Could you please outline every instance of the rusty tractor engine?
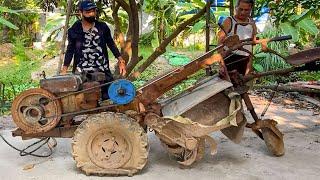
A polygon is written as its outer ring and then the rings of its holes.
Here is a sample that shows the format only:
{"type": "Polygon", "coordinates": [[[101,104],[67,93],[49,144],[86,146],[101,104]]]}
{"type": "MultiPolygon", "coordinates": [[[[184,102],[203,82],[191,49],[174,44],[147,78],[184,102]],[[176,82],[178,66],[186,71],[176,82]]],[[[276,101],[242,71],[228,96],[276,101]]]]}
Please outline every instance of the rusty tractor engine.
{"type": "Polygon", "coordinates": [[[53,77],[48,79],[42,79],[40,82],[40,88],[32,89],[25,91],[16,98],[13,103],[13,109],[12,114],[14,121],[21,130],[26,134],[44,133],[49,131],[59,125],[60,126],[71,124],[72,116],[61,117],[62,114],[71,113],[94,108],[98,106],[98,100],[100,99],[101,93],[99,88],[85,91],[81,93],[77,92],[84,89],[88,89],[100,85],[99,81],[103,81],[105,77],[103,73],[91,73],[93,74],[79,75],[70,75],[53,77]],[[59,101],[55,99],[60,96],[59,101]]]}

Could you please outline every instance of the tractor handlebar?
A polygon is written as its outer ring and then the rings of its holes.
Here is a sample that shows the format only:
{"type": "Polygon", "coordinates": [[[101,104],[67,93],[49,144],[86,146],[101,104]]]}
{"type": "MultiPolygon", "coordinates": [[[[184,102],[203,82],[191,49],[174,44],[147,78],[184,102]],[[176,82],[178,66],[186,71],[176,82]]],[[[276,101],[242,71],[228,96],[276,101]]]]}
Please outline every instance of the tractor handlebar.
{"type": "Polygon", "coordinates": [[[291,40],[292,38],[292,36],[290,35],[286,35],[288,36],[283,36],[275,37],[269,40],[269,42],[274,42],[278,41],[291,40]]]}

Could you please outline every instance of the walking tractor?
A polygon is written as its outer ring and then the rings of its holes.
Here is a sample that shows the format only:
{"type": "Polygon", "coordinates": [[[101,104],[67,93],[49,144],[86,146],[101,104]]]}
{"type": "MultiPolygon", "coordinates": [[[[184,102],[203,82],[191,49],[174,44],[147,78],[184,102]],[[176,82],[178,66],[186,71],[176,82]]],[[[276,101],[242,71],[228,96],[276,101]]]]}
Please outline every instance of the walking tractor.
{"type": "Polygon", "coordinates": [[[191,88],[173,97],[161,101],[157,99],[178,84],[200,70],[205,68],[216,62],[220,63],[222,67],[226,68],[223,59],[234,50],[241,49],[244,45],[261,43],[265,47],[267,42],[286,40],[290,39],[290,36],[279,37],[267,40],[255,40],[249,39],[240,41],[238,35],[227,37],[224,43],[184,66],[176,69],[147,83],[136,91],[131,81],[120,79],[109,83],[101,84],[105,76],[98,72],[76,75],[78,74],[61,75],[40,80],[40,88],[26,90],[16,97],[12,106],[12,117],[18,128],[12,132],[13,136],[20,136],[24,139],[49,137],[64,138],[72,138],[72,154],[77,166],[88,175],[132,175],[144,168],[147,162],[149,146],[147,133],[147,129],[152,130],[169,153],[177,157],[178,163],[184,166],[189,166],[203,158],[206,144],[210,146],[212,155],[216,153],[217,142],[209,135],[213,132],[220,131],[235,143],[240,143],[245,127],[251,128],[265,143],[270,152],[276,156],[284,155],[284,148],[283,135],[276,126],[276,121],[269,119],[260,119],[255,112],[253,106],[247,93],[249,88],[245,84],[250,80],[268,75],[285,74],[296,71],[315,70],[320,67],[317,61],[320,56],[319,49],[308,50],[285,58],[288,63],[293,64],[292,68],[243,76],[236,72],[227,73],[224,79],[214,76],[208,76],[199,81],[191,88]],[[108,93],[111,100],[100,102],[100,87],[110,85],[108,93]],[[243,112],[242,101],[243,99],[254,120],[254,123],[248,123],[243,112]],[[229,49],[221,54],[215,53],[222,48],[229,49]],[[83,118],[78,118],[81,114],[83,118]]]}

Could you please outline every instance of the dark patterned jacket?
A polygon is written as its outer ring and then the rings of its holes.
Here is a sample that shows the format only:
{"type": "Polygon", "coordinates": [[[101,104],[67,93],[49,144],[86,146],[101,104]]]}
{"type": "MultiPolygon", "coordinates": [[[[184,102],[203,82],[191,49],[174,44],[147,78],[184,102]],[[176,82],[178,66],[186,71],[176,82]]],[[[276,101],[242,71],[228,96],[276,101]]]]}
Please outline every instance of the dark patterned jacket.
{"type": "MultiPolygon", "coordinates": [[[[83,46],[85,39],[85,34],[83,31],[82,24],[80,20],[79,19],[68,31],[68,44],[65,56],[64,62],[64,66],[69,66],[73,58],[74,60],[74,71],[76,66],[79,62],[81,57],[82,57],[82,52],[83,46]]],[[[112,38],[110,30],[106,23],[95,21],[95,26],[98,30],[101,38],[99,44],[99,46],[103,48],[103,53],[105,56],[106,60],[109,64],[108,57],[107,45],[111,51],[116,58],[120,57],[121,55],[112,38]]]]}

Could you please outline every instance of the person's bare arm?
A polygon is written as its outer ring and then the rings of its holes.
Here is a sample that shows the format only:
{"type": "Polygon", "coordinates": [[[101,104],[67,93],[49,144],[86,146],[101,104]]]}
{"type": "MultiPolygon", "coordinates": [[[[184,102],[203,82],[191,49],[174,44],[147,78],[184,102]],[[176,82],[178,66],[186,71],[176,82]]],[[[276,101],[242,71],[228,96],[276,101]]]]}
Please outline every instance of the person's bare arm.
{"type": "MultiPolygon", "coordinates": [[[[248,63],[246,69],[245,75],[246,75],[253,72],[253,56],[250,56],[249,62],[248,63]]],[[[254,22],[253,29],[253,41],[256,41],[256,36],[258,32],[257,33],[257,28],[255,23],[254,22]]]]}
{"type": "MultiPolygon", "coordinates": [[[[218,45],[221,45],[224,41],[226,38],[228,34],[227,34],[231,29],[231,25],[232,23],[231,18],[227,18],[222,24],[220,27],[221,28],[219,32],[218,33],[218,45]]],[[[220,76],[224,79],[226,79],[227,75],[227,70],[224,62],[223,60],[219,62],[220,68],[219,72],[220,76]]],[[[223,49],[219,49],[218,51],[220,55],[222,55],[224,51],[223,49]]]]}
{"type": "Polygon", "coordinates": [[[226,33],[228,33],[230,31],[231,27],[231,22],[232,24],[231,18],[226,18],[228,19],[225,19],[221,26],[222,30],[221,28],[220,31],[218,33],[218,45],[222,44],[225,39],[226,39],[227,35],[226,33]]]}

